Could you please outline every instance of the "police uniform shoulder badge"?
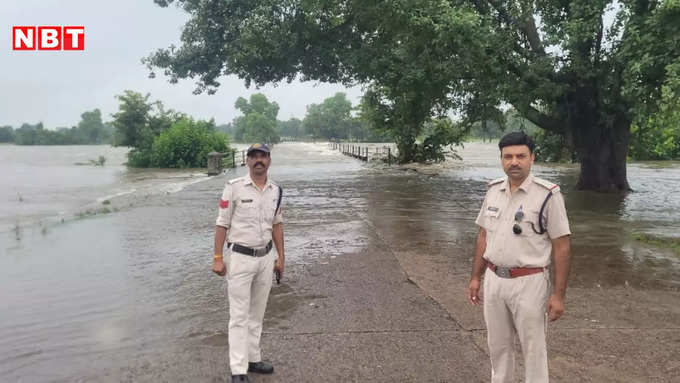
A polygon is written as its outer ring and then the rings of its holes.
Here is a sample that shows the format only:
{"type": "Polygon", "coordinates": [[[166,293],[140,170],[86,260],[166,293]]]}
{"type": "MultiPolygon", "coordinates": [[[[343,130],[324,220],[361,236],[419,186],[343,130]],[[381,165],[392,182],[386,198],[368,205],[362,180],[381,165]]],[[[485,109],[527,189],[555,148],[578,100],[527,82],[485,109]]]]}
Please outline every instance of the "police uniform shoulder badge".
{"type": "Polygon", "coordinates": [[[494,185],[502,183],[505,179],[505,177],[500,177],[502,178],[495,179],[487,183],[488,188],[490,188],[494,185]]]}
{"type": "Polygon", "coordinates": [[[533,180],[536,184],[540,185],[547,189],[552,193],[554,193],[560,191],[560,189],[558,185],[548,181],[535,177],[534,176],[533,180]]]}

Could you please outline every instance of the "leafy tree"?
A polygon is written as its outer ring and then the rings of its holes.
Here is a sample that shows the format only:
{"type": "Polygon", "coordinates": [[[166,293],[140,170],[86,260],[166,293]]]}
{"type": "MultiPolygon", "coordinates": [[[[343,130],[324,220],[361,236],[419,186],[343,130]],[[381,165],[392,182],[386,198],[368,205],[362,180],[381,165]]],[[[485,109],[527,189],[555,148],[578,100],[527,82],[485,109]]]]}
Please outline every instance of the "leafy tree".
{"type": "Polygon", "coordinates": [[[19,129],[15,130],[15,143],[18,145],[38,145],[42,143],[40,137],[44,135],[44,128],[42,122],[40,122],[34,125],[26,123],[22,124],[19,129]]]}
{"type": "MultiPolygon", "coordinates": [[[[446,116],[440,115],[433,119],[427,110],[433,105],[425,100],[421,92],[409,92],[395,101],[391,99],[390,90],[386,87],[373,87],[364,94],[360,107],[361,119],[369,122],[371,129],[385,135],[393,137],[397,144],[397,160],[403,163],[413,161],[426,162],[443,160],[439,154],[447,147],[461,142],[464,135],[453,132],[454,126],[446,116]],[[437,126],[436,139],[425,142],[418,142],[418,137],[423,136],[423,128],[437,126]],[[440,146],[432,149],[431,145],[440,146]]],[[[425,136],[430,136],[426,132],[425,136]]]]}
{"type": "Polygon", "coordinates": [[[305,132],[303,126],[303,121],[297,118],[292,118],[284,122],[280,120],[277,123],[279,132],[282,137],[286,137],[290,138],[297,139],[303,136],[305,132]]]}
{"type": "Polygon", "coordinates": [[[165,110],[161,101],[149,102],[150,94],[143,95],[127,89],[122,95],[115,96],[120,100],[119,112],[112,114],[113,119],[111,123],[115,129],[114,145],[133,147],[128,154],[128,165],[134,167],[147,167],[152,166],[152,146],[156,137],[171,127],[173,123],[187,117],[183,114],[172,110],[165,110]]]}
{"type": "Polygon", "coordinates": [[[277,129],[277,116],[279,109],[277,102],[269,102],[264,94],[252,94],[249,101],[240,96],[235,103],[235,107],[243,113],[243,116],[235,118],[233,123],[235,140],[245,142],[251,142],[278,143],[280,139],[277,129]]]}
{"type": "Polygon", "coordinates": [[[153,141],[153,133],[148,125],[151,111],[153,107],[153,103],[149,102],[150,94],[143,95],[137,92],[127,90],[121,95],[115,97],[120,100],[119,112],[112,114],[113,119],[111,123],[116,130],[116,140],[115,144],[118,146],[124,146],[141,149],[150,147],[153,141]]]}
{"type": "Polygon", "coordinates": [[[303,121],[303,125],[306,132],[316,137],[331,139],[351,139],[351,128],[356,125],[351,114],[352,110],[352,103],[346,98],[346,94],[342,92],[338,92],[333,97],[327,98],[320,104],[312,104],[307,107],[307,113],[303,121]]]}
{"type": "MultiPolygon", "coordinates": [[[[521,115],[543,129],[563,135],[578,153],[582,168],[577,186],[584,189],[629,190],[625,164],[632,121],[655,114],[666,74],[665,67],[680,55],[680,0],[562,0],[530,1],[460,0],[344,1],[326,2],[294,0],[210,1],[176,0],[192,17],[185,27],[180,48],[159,50],[145,60],[150,67],[163,68],[172,80],[198,76],[198,91],[215,92],[219,75],[234,74],[250,82],[261,84],[296,78],[367,85],[371,91],[369,106],[377,107],[376,115],[384,115],[383,126],[394,134],[402,161],[415,158],[415,140],[426,121],[453,109],[460,113],[468,127],[474,121],[490,120],[504,102],[513,106],[521,115]],[[607,15],[614,15],[611,24],[607,15]]],[[[164,7],[174,0],[155,0],[164,7]]]]}
{"type": "Polygon", "coordinates": [[[15,137],[14,130],[12,126],[6,125],[8,126],[4,126],[0,127],[0,142],[14,142],[15,137]]]}
{"type": "Polygon", "coordinates": [[[673,63],[667,66],[667,78],[662,88],[662,98],[659,110],[650,117],[636,121],[632,128],[631,157],[640,160],[657,160],[680,159],[680,58],[673,63]]]}
{"type": "Polygon", "coordinates": [[[107,142],[110,140],[110,132],[102,121],[100,109],[95,109],[92,111],[87,111],[81,114],[81,120],[77,126],[78,136],[82,137],[83,141],[87,143],[95,143],[99,144],[107,142]]]}
{"type": "MultiPolygon", "coordinates": [[[[453,57],[468,59],[475,50],[470,46],[481,43],[475,30],[476,20],[470,10],[454,8],[443,2],[406,1],[386,4],[357,1],[332,2],[278,1],[224,2],[178,1],[194,18],[186,25],[182,38],[184,45],[178,49],[161,50],[144,61],[151,67],[161,67],[175,81],[179,78],[200,76],[197,91],[214,92],[219,84],[216,79],[222,74],[236,74],[249,83],[262,84],[292,79],[301,72],[302,78],[350,84],[361,83],[375,86],[385,109],[391,116],[385,120],[385,127],[397,133],[389,135],[398,142],[400,158],[406,162],[415,157],[415,140],[428,119],[443,116],[452,103],[450,79],[471,78],[466,73],[472,65],[449,65],[453,57]]],[[[156,1],[161,5],[167,5],[173,1],[156,1]]]]}
{"type": "Polygon", "coordinates": [[[225,134],[233,137],[234,133],[233,123],[228,123],[227,124],[223,124],[216,127],[216,130],[225,134]]]}
{"type": "Polygon", "coordinates": [[[222,133],[217,133],[214,121],[194,121],[190,118],[185,117],[173,123],[170,128],[162,131],[154,140],[151,150],[151,166],[165,168],[205,167],[207,163],[207,154],[213,151],[226,152],[229,148],[227,136],[222,133]]]}
{"type": "Polygon", "coordinates": [[[459,126],[457,126],[447,117],[429,120],[425,125],[422,135],[422,141],[416,145],[416,161],[425,163],[428,162],[440,162],[445,160],[447,153],[446,153],[447,148],[452,153],[451,157],[460,159],[455,153],[453,146],[461,142],[466,131],[459,126]]]}
{"type": "Polygon", "coordinates": [[[483,1],[471,2],[486,29],[485,38],[493,45],[486,59],[495,61],[495,67],[506,73],[500,86],[486,89],[498,92],[496,100],[510,103],[526,118],[545,130],[564,136],[568,146],[574,148],[582,165],[578,185],[581,189],[608,190],[629,190],[626,167],[631,121],[656,111],[664,76],[664,67],[680,54],[680,41],[675,38],[680,31],[680,4],[677,0],[635,1],[557,1],[529,1],[507,2],[483,1]],[[607,23],[608,15],[613,15],[613,22],[607,23]],[[542,23],[535,22],[538,16],[542,23]]]}

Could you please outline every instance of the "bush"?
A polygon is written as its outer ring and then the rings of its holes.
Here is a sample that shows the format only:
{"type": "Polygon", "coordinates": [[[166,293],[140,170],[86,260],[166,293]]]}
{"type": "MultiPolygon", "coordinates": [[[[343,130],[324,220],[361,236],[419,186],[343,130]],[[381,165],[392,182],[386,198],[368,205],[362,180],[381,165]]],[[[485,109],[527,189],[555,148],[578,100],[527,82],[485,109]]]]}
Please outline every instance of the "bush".
{"type": "Polygon", "coordinates": [[[657,160],[680,159],[680,58],[666,68],[667,79],[661,89],[662,95],[657,112],[648,117],[638,118],[631,127],[630,157],[637,160],[657,160]]]}
{"type": "Polygon", "coordinates": [[[195,122],[189,118],[184,118],[172,124],[169,129],[162,132],[153,142],[148,158],[140,153],[131,154],[130,160],[138,156],[140,160],[149,160],[150,166],[168,168],[203,167],[207,166],[207,154],[212,151],[225,152],[229,150],[228,139],[226,135],[216,132],[214,123],[201,121],[195,122]]]}
{"type": "Polygon", "coordinates": [[[454,145],[460,144],[465,134],[464,130],[457,126],[448,118],[436,118],[426,123],[423,130],[422,137],[422,143],[416,143],[414,161],[423,163],[440,162],[444,161],[446,157],[445,149],[451,149],[451,154],[454,158],[458,158],[453,149],[454,145]]]}
{"type": "Polygon", "coordinates": [[[152,167],[151,149],[143,150],[137,149],[135,148],[128,152],[128,158],[127,165],[131,167],[152,167]]]}
{"type": "Polygon", "coordinates": [[[631,138],[629,156],[635,160],[668,160],[680,158],[680,126],[660,126],[654,119],[650,118],[647,126],[635,124],[631,126],[631,138]]]}

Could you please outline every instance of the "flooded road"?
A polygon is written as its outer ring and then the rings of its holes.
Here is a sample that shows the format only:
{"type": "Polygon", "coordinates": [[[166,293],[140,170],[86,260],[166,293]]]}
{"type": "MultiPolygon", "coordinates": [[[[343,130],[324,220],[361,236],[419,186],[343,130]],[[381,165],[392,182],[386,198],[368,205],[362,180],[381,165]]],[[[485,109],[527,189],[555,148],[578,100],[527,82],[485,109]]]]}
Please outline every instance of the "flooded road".
{"type": "MultiPolygon", "coordinates": [[[[571,285],[592,286],[606,286],[627,285],[646,287],[680,289],[680,256],[669,249],[648,246],[634,240],[633,234],[650,234],[677,239],[680,234],[680,194],[673,192],[680,184],[680,163],[632,163],[628,165],[629,182],[635,191],[624,196],[574,190],[579,170],[577,165],[535,164],[532,171],[537,176],[559,184],[564,195],[572,233],[573,266],[570,281],[571,285]]],[[[497,146],[491,144],[469,143],[457,152],[463,157],[463,161],[448,161],[444,164],[429,166],[413,166],[418,171],[389,169],[365,176],[366,182],[372,182],[374,186],[369,196],[373,223],[386,227],[386,236],[440,246],[453,253],[459,253],[462,246],[465,250],[461,256],[471,257],[473,239],[478,229],[473,223],[485,194],[487,181],[504,176],[499,162],[497,146]]]]}
{"type": "MultiPolygon", "coordinates": [[[[111,198],[111,212],[41,227],[26,228],[20,239],[10,231],[0,232],[0,381],[50,382],[55,381],[212,381],[215,371],[226,374],[226,306],[223,281],[210,272],[216,205],[225,180],[245,173],[245,167],[224,175],[193,181],[174,189],[155,188],[111,198]]],[[[477,229],[473,222],[486,190],[486,181],[501,176],[496,145],[473,143],[458,151],[465,160],[411,170],[374,163],[365,164],[330,150],[326,144],[285,143],[275,146],[270,174],[283,186],[288,278],[301,277],[306,265],[327,263],[335,258],[377,247],[397,252],[406,247],[419,249],[424,254],[445,254],[454,260],[456,270],[469,272],[473,239],[477,229]]],[[[680,186],[679,164],[629,164],[629,180],[635,191],[624,198],[572,190],[579,170],[573,165],[536,166],[534,174],[562,185],[573,234],[573,267],[569,286],[632,286],[639,289],[680,289],[680,257],[667,250],[645,246],[632,240],[632,234],[639,232],[673,236],[680,231],[680,200],[672,191],[680,186]]],[[[288,315],[315,298],[284,283],[275,287],[264,327],[286,330],[288,315]]]]}

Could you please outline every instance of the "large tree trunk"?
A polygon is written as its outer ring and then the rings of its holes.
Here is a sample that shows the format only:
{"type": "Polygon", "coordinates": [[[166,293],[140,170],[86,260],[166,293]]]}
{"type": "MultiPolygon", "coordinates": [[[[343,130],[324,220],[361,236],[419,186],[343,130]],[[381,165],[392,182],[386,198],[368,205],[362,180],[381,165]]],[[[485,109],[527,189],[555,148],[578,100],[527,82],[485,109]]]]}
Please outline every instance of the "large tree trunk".
{"type": "Polygon", "coordinates": [[[631,190],[627,179],[626,159],[628,152],[630,136],[630,122],[623,118],[615,118],[612,125],[591,127],[587,132],[582,131],[583,135],[577,144],[581,165],[581,170],[577,188],[583,190],[592,190],[602,192],[625,192],[631,190]]]}
{"type": "Polygon", "coordinates": [[[412,162],[415,160],[417,149],[415,142],[415,137],[409,136],[399,136],[396,141],[398,151],[397,156],[397,161],[402,164],[412,162]]]}

